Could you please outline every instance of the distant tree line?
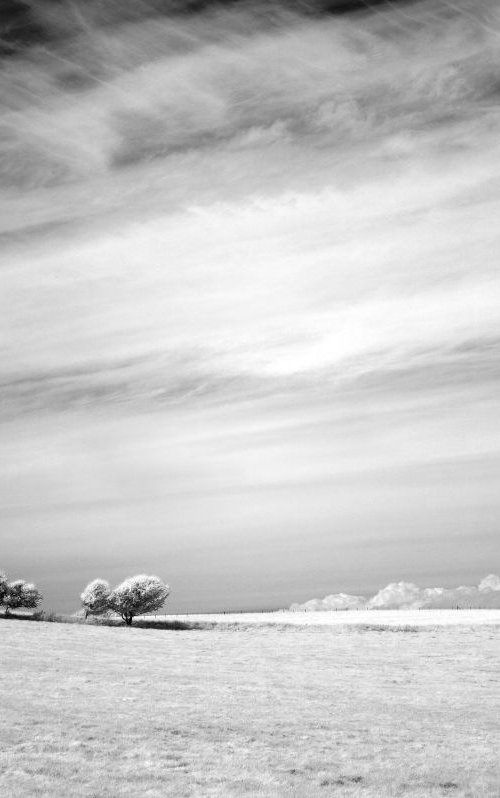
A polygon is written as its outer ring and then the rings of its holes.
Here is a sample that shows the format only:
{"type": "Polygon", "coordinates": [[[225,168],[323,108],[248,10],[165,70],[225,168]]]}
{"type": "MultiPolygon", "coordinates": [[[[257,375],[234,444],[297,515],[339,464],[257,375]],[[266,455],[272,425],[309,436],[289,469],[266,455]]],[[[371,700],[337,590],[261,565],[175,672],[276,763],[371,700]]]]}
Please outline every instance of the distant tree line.
{"type": "Polygon", "coordinates": [[[0,572],[0,606],[5,607],[5,614],[8,615],[10,610],[19,609],[35,609],[44,597],[33,583],[29,583],[22,579],[13,580],[9,582],[6,575],[0,572]]]}
{"type": "Polygon", "coordinates": [[[112,590],[108,582],[102,579],[96,579],[89,583],[81,595],[81,600],[86,619],[89,615],[96,616],[104,616],[109,614],[116,613],[125,621],[126,625],[131,625],[134,617],[158,610],[163,606],[170,592],[170,588],[156,576],[141,574],[126,579],[112,590]]]}

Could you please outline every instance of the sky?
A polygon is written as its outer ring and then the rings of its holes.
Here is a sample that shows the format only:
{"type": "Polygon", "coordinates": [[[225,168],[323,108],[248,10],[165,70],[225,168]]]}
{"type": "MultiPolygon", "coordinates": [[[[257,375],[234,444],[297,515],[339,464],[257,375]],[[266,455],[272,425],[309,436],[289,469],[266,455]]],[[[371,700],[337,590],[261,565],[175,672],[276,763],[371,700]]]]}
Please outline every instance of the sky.
{"type": "Polygon", "coordinates": [[[74,612],[85,583],[98,576],[114,583],[140,571],[157,574],[173,588],[167,610],[177,612],[276,608],[327,594],[373,595],[388,582],[406,581],[424,586],[474,584],[500,568],[500,362],[500,8],[490,0],[360,2],[216,3],[12,0],[0,14],[0,568],[38,583],[49,608],[74,612]]]}

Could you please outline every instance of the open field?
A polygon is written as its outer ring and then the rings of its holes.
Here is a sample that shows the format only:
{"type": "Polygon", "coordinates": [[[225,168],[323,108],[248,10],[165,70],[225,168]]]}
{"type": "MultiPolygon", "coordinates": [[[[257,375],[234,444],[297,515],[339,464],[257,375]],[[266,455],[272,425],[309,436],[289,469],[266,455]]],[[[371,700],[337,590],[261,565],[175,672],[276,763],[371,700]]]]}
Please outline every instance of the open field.
{"type": "Polygon", "coordinates": [[[422,609],[420,610],[378,610],[299,612],[281,611],[262,613],[246,613],[171,615],[166,616],[158,615],[153,618],[169,621],[230,626],[236,625],[244,628],[255,625],[304,626],[357,626],[376,627],[380,626],[394,628],[411,626],[417,627],[467,626],[500,625],[500,609],[470,609],[456,610],[422,609]]]}
{"type": "Polygon", "coordinates": [[[370,619],[381,627],[369,629],[366,625],[320,627],[268,625],[268,615],[260,616],[265,625],[173,632],[143,629],[0,621],[2,676],[0,683],[0,794],[7,797],[96,798],[183,796],[444,796],[500,796],[500,625],[474,610],[475,624],[409,626],[407,613],[397,612],[392,627],[383,628],[382,613],[370,613],[370,619]]]}

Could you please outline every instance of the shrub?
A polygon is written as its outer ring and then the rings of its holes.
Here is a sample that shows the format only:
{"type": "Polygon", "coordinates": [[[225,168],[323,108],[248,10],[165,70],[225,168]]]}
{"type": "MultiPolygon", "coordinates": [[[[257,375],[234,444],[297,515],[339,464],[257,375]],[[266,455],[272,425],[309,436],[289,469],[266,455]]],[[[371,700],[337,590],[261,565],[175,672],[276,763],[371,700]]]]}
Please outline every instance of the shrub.
{"type": "Polygon", "coordinates": [[[108,582],[101,579],[96,579],[89,583],[81,595],[81,600],[86,619],[88,615],[102,615],[110,611],[110,598],[111,590],[108,582]]]}
{"type": "Polygon", "coordinates": [[[64,622],[63,617],[52,610],[46,611],[42,610],[38,610],[31,615],[31,619],[36,621],[51,622],[64,622]]]}
{"type": "Polygon", "coordinates": [[[163,605],[170,592],[170,588],[166,585],[156,576],[138,575],[126,579],[112,591],[109,603],[111,608],[120,615],[127,625],[131,625],[134,616],[148,613],[160,609],[163,605]]]}

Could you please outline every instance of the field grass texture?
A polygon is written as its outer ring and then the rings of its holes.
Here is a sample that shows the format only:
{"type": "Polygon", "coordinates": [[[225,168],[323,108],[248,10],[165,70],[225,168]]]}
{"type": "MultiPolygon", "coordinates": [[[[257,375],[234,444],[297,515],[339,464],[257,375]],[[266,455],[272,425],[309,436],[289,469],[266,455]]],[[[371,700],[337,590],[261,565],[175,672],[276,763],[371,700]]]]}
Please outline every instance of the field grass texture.
{"type": "Polygon", "coordinates": [[[25,622],[1,619],[0,624],[2,675],[0,682],[0,795],[10,798],[100,798],[186,796],[415,796],[500,796],[500,627],[488,625],[398,627],[291,627],[254,624],[243,629],[219,626],[212,629],[177,631],[25,622]]]}

